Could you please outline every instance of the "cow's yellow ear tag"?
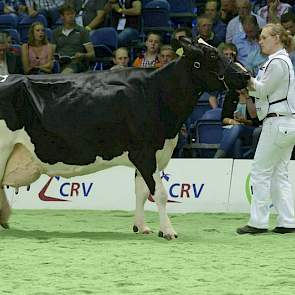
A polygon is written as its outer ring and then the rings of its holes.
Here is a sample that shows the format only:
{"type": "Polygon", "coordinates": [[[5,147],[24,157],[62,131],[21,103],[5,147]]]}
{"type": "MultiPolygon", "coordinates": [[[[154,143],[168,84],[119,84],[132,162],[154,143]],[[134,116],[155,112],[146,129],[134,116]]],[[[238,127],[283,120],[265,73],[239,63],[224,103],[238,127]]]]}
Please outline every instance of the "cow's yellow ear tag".
{"type": "Polygon", "coordinates": [[[176,54],[179,56],[183,56],[184,52],[183,48],[181,48],[183,47],[179,48],[176,50],[176,54]]]}

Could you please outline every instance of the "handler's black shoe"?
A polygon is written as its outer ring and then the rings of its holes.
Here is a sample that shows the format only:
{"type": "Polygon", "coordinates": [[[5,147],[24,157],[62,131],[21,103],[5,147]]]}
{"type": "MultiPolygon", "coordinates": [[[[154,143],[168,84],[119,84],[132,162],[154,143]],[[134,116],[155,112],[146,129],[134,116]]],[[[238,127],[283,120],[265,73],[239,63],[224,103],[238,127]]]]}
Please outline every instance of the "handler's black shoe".
{"type": "Polygon", "coordinates": [[[272,231],[272,232],[277,233],[283,234],[288,233],[295,233],[295,228],[278,227],[277,227],[275,227],[272,231]]]}
{"type": "Polygon", "coordinates": [[[254,227],[247,225],[246,226],[239,228],[238,228],[236,232],[239,234],[259,234],[264,233],[268,231],[268,229],[263,229],[254,227]]]}

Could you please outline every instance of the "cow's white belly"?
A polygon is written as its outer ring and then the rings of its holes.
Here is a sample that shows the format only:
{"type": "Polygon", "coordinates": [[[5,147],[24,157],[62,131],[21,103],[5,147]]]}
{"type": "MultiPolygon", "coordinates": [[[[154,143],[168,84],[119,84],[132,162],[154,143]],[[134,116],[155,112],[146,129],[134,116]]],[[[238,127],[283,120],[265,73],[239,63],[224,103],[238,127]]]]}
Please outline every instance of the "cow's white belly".
{"type": "MultiPolygon", "coordinates": [[[[128,152],[124,152],[119,156],[107,161],[102,159],[101,157],[96,157],[95,162],[87,165],[71,165],[60,162],[53,164],[44,163],[37,157],[34,151],[35,149],[28,135],[24,129],[15,131],[9,130],[3,120],[0,120],[0,138],[6,138],[5,144],[0,144],[0,149],[9,148],[13,151],[12,152],[8,160],[5,170],[4,176],[2,180],[2,184],[9,185],[15,187],[25,186],[30,184],[39,178],[41,174],[46,174],[50,176],[54,176],[71,177],[89,174],[115,166],[123,166],[134,167],[128,157],[128,152]]],[[[169,160],[177,142],[177,137],[174,139],[165,141],[164,149],[157,151],[156,156],[159,171],[165,168],[169,160]]]]}

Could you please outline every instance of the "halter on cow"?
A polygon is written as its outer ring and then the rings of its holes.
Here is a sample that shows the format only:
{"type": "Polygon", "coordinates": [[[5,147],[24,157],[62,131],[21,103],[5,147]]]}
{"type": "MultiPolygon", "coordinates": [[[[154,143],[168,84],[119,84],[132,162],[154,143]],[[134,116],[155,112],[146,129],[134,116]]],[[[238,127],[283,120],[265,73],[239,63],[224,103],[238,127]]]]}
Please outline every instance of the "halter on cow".
{"type": "MultiPolygon", "coordinates": [[[[245,87],[249,76],[238,67],[219,56],[215,48],[202,44],[193,44],[189,39],[182,39],[179,44],[184,50],[184,55],[159,70],[129,69],[69,75],[56,75],[30,76],[12,75],[3,78],[0,88],[0,172],[1,186],[8,185],[15,187],[25,186],[35,181],[42,174],[69,177],[88,174],[117,165],[135,167],[137,171],[135,180],[136,206],[134,230],[143,233],[152,232],[144,223],[144,204],[150,192],[158,207],[160,218],[160,235],[168,239],[174,239],[177,235],[171,224],[166,211],[167,196],[159,174],[168,164],[177,141],[177,135],[182,124],[192,111],[200,94],[204,91],[222,90],[226,88],[240,89],[245,87]]],[[[10,210],[3,188],[0,188],[0,225],[7,229],[10,210]]]]}

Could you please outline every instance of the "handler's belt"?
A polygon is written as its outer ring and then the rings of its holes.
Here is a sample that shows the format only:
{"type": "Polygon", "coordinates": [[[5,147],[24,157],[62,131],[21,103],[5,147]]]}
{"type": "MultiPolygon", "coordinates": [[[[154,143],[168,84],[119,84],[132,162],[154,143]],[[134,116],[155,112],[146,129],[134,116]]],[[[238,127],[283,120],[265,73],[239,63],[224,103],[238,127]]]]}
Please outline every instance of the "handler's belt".
{"type": "MultiPolygon", "coordinates": [[[[285,115],[276,113],[268,113],[266,116],[266,118],[274,117],[278,117],[289,116],[289,115],[285,115]]],[[[295,115],[295,113],[291,113],[290,115],[294,115],[295,115]]]]}

